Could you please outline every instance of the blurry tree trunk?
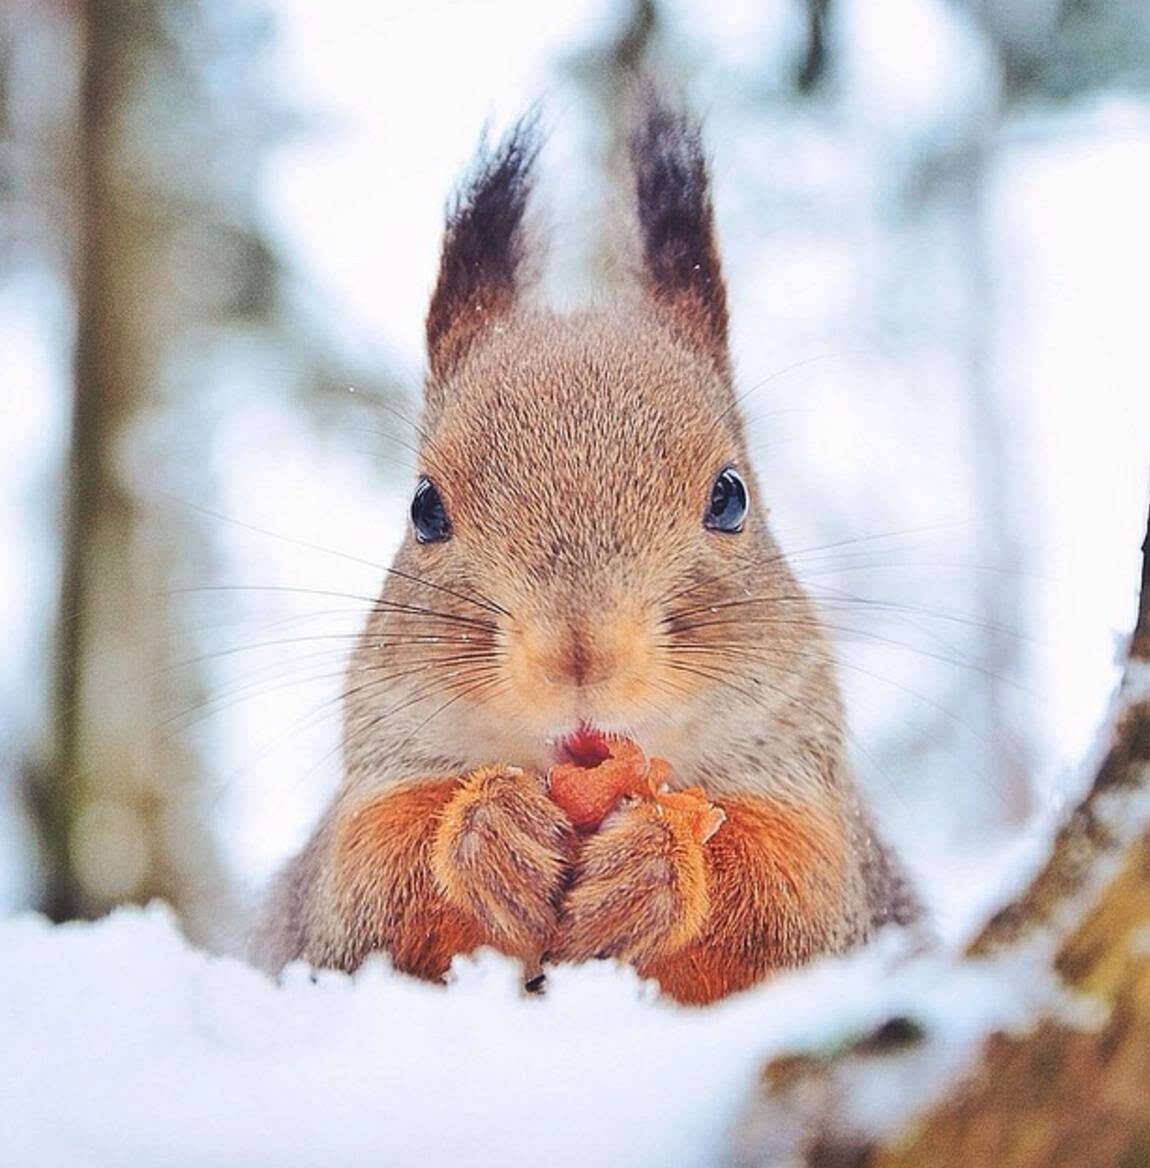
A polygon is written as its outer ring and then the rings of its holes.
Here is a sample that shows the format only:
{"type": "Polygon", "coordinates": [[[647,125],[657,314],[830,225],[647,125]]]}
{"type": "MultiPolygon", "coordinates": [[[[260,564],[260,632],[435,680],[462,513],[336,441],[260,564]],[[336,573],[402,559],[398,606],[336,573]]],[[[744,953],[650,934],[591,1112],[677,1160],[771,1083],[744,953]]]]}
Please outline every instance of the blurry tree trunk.
{"type": "Polygon", "coordinates": [[[805,51],[796,75],[796,86],[802,94],[810,94],[816,91],[827,74],[829,53],[828,40],[828,23],[831,5],[830,0],[806,0],[807,34],[805,51]]]}
{"type": "Polygon", "coordinates": [[[86,301],[98,247],[94,236],[100,233],[101,218],[98,208],[103,189],[94,171],[99,165],[99,149],[89,141],[104,118],[97,104],[105,101],[105,86],[91,68],[91,35],[84,11],[77,16],[84,82],[76,115],[75,140],[79,156],[73,265],[75,278],[77,327],[70,460],[65,488],[64,529],[56,654],[53,757],[48,767],[37,777],[33,800],[44,858],[44,886],[40,906],[54,921],[84,915],[85,893],[74,863],[74,825],[84,797],[83,787],[81,685],[83,647],[86,641],[84,604],[89,583],[88,530],[96,515],[100,489],[94,480],[100,463],[98,426],[102,413],[92,370],[99,332],[86,301]]]}
{"type": "Polygon", "coordinates": [[[214,505],[222,476],[208,455],[237,394],[268,386],[328,425],[363,419],[369,394],[349,399],[350,383],[387,398],[397,392],[392,380],[341,351],[323,325],[293,298],[293,285],[265,234],[257,198],[265,149],[290,123],[262,66],[272,26],[257,3],[240,0],[93,0],[69,9],[83,77],[82,94],[61,117],[72,132],[75,173],[60,180],[74,216],[75,392],[55,689],[55,742],[30,799],[45,857],[43,907],[55,919],[99,914],[120,901],[163,898],[173,905],[193,940],[232,941],[237,920],[214,850],[212,818],[202,782],[218,752],[210,734],[201,760],[186,721],[200,718],[214,680],[202,662],[220,648],[218,636],[188,629],[189,608],[173,585],[216,582],[213,560],[222,521],[196,511],[196,504],[214,505]],[[274,351],[273,374],[263,361],[274,351]]]}
{"type": "MultiPolygon", "coordinates": [[[[761,1095],[741,1130],[738,1163],[759,1166],[848,1165],[852,1168],[1137,1168],[1150,1163],[1150,524],[1147,520],[1139,617],[1108,733],[1107,749],[1090,791],[1057,836],[1050,858],[1024,893],[994,916],[956,965],[955,994],[963,993],[960,964],[995,959],[1002,978],[1046,979],[1083,1005],[1089,1000],[1100,1017],[1085,1021],[1064,1005],[1034,1012],[1024,1033],[985,1032],[972,1060],[925,1110],[900,1106],[898,1084],[911,1082],[917,1068],[940,1063],[933,1050],[949,1040],[906,1019],[893,1019],[872,1035],[829,1056],[797,1056],[775,1061],[764,1073],[761,1095]],[[860,1119],[852,1099],[882,1097],[874,1088],[885,1081],[890,1112],[872,1123],[860,1119]]],[[[1020,988],[1006,981],[1004,993],[1020,988]]]]}
{"type": "Polygon", "coordinates": [[[161,59],[154,40],[161,7],[169,19],[181,7],[187,33],[195,32],[196,3],[174,5],[145,0],[91,0],[82,12],[83,89],[78,121],[75,390],[57,667],[55,761],[37,796],[41,833],[48,855],[44,909],[55,919],[99,914],[120,901],[162,897],[174,905],[194,934],[204,939],[214,931],[201,912],[217,889],[215,867],[202,814],[196,813],[196,760],[161,728],[164,690],[178,684],[185,708],[198,693],[194,678],[173,672],[174,624],[168,603],[176,544],[141,472],[148,424],[160,410],[166,363],[187,322],[181,315],[186,304],[166,265],[174,231],[187,210],[170,204],[171,193],[148,183],[145,140],[136,137],[146,126],[153,70],[161,59]]]}

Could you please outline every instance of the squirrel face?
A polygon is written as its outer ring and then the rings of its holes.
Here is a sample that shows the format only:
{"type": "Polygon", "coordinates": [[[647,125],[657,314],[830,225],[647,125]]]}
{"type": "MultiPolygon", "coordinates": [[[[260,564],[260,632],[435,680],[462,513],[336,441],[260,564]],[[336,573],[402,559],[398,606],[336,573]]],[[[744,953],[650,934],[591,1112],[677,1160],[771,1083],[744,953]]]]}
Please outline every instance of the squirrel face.
{"type": "Polygon", "coordinates": [[[633,298],[607,308],[561,317],[519,306],[524,213],[536,147],[531,124],[521,124],[481,167],[449,217],[440,273],[427,324],[430,365],[413,521],[352,668],[345,740],[350,771],[372,772],[392,753],[424,752],[427,768],[463,768],[494,757],[545,767],[555,742],[585,726],[640,738],[657,754],[704,762],[707,740],[747,733],[749,725],[795,731],[797,704],[821,717],[832,736],[840,721],[826,648],[813,613],[771,539],[749,466],[728,367],[725,296],[713,236],[705,167],[697,133],[683,118],[652,105],[632,142],[643,274],[633,298]]]}
{"type": "Polygon", "coordinates": [[[695,690],[702,678],[669,669],[672,613],[699,606],[724,577],[739,578],[742,558],[752,556],[761,523],[750,513],[729,532],[716,528],[710,510],[716,479],[730,468],[747,477],[742,440],[721,373],[641,314],[622,309],[606,316],[524,317],[478,345],[455,375],[427,434],[426,480],[433,483],[450,524],[450,536],[420,544],[413,533],[404,559],[432,579],[448,578],[499,605],[497,646],[503,685],[483,699],[495,717],[533,727],[538,738],[554,737],[587,722],[605,730],[630,730],[678,694],[695,690]]]}

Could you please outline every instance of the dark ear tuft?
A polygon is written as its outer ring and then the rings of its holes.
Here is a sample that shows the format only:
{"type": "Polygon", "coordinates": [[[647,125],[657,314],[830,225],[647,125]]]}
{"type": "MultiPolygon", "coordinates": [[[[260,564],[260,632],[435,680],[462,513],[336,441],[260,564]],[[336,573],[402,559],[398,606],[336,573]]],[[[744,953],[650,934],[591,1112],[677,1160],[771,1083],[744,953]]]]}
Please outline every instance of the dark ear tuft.
{"type": "Polygon", "coordinates": [[[663,104],[651,93],[644,98],[639,124],[631,139],[631,155],[636,184],[638,221],[644,260],[644,276],[647,290],[670,315],[673,323],[694,345],[706,351],[724,371],[728,368],[726,296],[713,229],[713,216],[706,163],[698,123],[663,104]]]}
{"type": "Polygon", "coordinates": [[[532,183],[532,170],[540,145],[537,110],[530,112],[511,129],[492,152],[482,142],[472,173],[449,207],[438,278],[426,321],[428,355],[433,378],[441,378],[450,372],[491,318],[509,310],[514,302],[523,253],[523,221],[532,183]]]}

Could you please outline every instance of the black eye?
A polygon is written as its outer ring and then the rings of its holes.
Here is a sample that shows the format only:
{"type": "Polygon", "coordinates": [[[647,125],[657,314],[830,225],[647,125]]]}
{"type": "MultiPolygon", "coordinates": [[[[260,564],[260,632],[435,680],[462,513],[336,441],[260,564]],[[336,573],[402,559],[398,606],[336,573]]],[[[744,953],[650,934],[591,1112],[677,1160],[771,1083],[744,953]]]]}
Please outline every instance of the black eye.
{"type": "Polygon", "coordinates": [[[746,486],[739,474],[732,467],[727,467],[718,475],[713,484],[704,522],[707,527],[721,532],[736,533],[742,531],[748,508],[748,494],[746,486]]]}
{"type": "Polygon", "coordinates": [[[423,475],[418,482],[411,506],[411,517],[417,541],[421,543],[428,543],[447,539],[451,533],[451,525],[438,490],[427,477],[423,475]]]}

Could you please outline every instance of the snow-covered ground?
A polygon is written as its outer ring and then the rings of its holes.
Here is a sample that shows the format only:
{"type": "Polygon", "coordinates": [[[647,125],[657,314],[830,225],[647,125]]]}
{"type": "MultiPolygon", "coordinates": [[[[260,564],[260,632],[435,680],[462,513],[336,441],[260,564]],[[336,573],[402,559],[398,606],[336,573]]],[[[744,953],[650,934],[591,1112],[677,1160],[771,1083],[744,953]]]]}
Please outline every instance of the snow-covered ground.
{"type": "Polygon", "coordinates": [[[764,1057],[777,1050],[832,1045],[862,1035],[896,1012],[948,1036],[940,1056],[909,1080],[880,1084],[866,1105],[874,1124],[896,1103],[923,1097],[967,1050],[982,1026],[1016,1024],[1046,991],[1039,982],[1008,990],[993,966],[971,971],[957,984],[942,958],[918,959],[891,976],[892,943],[788,977],[706,1009],[683,1008],[656,998],[654,986],[612,962],[554,969],[542,997],[521,993],[514,964],[492,952],[456,962],[450,987],[429,986],[372,963],[353,978],[292,968],[281,987],[235,959],[210,956],[185,944],[165,909],[121,909],[101,922],[52,927],[33,915],[0,922],[0,1044],[6,1069],[0,1080],[0,1164],[8,1168],[285,1168],[369,1164],[400,1168],[486,1168],[521,1165],[701,1168],[722,1163],[764,1057]]]}

